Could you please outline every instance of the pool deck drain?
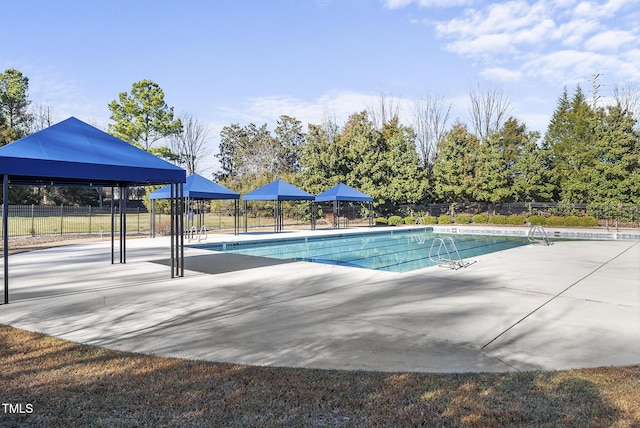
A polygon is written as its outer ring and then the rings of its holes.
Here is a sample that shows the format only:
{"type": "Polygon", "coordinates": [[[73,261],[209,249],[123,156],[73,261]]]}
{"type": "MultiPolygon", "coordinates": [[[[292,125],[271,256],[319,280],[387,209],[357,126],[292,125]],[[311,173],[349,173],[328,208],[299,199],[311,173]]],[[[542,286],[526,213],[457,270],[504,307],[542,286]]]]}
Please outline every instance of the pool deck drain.
{"type": "MultiPolygon", "coordinates": [[[[276,263],[235,259],[216,260],[210,251],[185,248],[187,262],[221,267],[213,273],[203,273],[201,269],[187,270],[184,278],[171,279],[169,268],[161,263],[169,254],[169,241],[165,238],[129,240],[127,264],[110,265],[110,241],[54,248],[10,256],[10,305],[0,305],[0,323],[75,341],[122,350],[165,356],[259,365],[389,371],[462,372],[556,369],[640,364],[640,241],[560,241],[549,247],[532,245],[478,257],[476,265],[456,271],[435,267],[404,273],[394,273],[302,262],[276,263]]],[[[211,235],[208,240],[246,238],[211,235]]]]}

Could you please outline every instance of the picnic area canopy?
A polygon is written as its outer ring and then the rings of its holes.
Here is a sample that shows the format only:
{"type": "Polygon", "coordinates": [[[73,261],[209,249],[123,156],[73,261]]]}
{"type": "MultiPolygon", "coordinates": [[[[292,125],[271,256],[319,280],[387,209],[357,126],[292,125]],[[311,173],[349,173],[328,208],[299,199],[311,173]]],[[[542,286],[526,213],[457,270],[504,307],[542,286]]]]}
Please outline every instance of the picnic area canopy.
{"type": "Polygon", "coordinates": [[[298,188],[282,180],[278,179],[242,196],[243,200],[271,200],[275,201],[298,200],[313,200],[315,196],[298,188]]]}
{"type": "Polygon", "coordinates": [[[342,201],[359,202],[372,202],[374,198],[342,183],[339,184],[319,194],[315,198],[314,202],[342,201]]]}
{"type": "Polygon", "coordinates": [[[10,183],[33,185],[43,184],[54,185],[72,185],[77,184],[99,186],[125,187],[174,183],[184,183],[186,179],[186,171],[170,163],[81,121],[73,116],[59,123],[0,148],[0,174],[9,176],[10,183]]]}
{"type": "MultiPolygon", "coordinates": [[[[118,187],[123,189],[126,196],[126,187],[147,185],[170,184],[176,186],[176,194],[180,194],[187,175],[184,170],[109,134],[83,122],[73,116],[61,122],[0,148],[0,173],[3,177],[3,203],[4,275],[5,291],[4,302],[8,304],[8,196],[9,184],[30,185],[77,185],[118,187]]],[[[126,198],[121,198],[120,231],[120,263],[126,263],[125,233],[126,229],[126,198]]],[[[182,261],[183,257],[182,244],[174,246],[174,236],[172,233],[172,278],[176,271],[183,277],[182,261]],[[178,260],[176,265],[174,259],[178,260]]],[[[180,219],[172,216],[172,226],[175,219],[175,238],[182,236],[180,219]]],[[[112,264],[114,251],[114,231],[112,226],[112,264]]]]}
{"type": "MultiPolygon", "coordinates": [[[[373,220],[371,216],[373,212],[373,198],[370,196],[342,183],[340,183],[335,186],[317,195],[314,201],[315,203],[328,202],[334,202],[334,227],[339,228],[340,224],[339,218],[341,213],[340,206],[340,202],[368,202],[369,206],[369,226],[373,226],[373,220]]],[[[347,225],[348,221],[347,217],[345,217],[345,225],[347,225]]]]}
{"type": "Polygon", "coordinates": [[[278,179],[270,183],[242,196],[245,206],[244,213],[244,231],[247,232],[247,211],[246,207],[247,201],[275,201],[274,208],[274,216],[275,220],[274,227],[274,232],[279,232],[283,229],[284,221],[282,207],[282,201],[302,201],[304,200],[313,201],[314,197],[313,195],[298,188],[282,180],[278,179]]]}
{"type": "MultiPolygon", "coordinates": [[[[240,199],[240,194],[225,187],[202,176],[194,173],[186,178],[186,183],[184,187],[184,198],[209,200],[228,199],[240,199]]],[[[153,200],[158,199],[169,199],[171,196],[170,186],[166,186],[149,194],[149,199],[153,200]]]]}
{"type": "MultiPolygon", "coordinates": [[[[240,198],[240,194],[197,174],[192,174],[186,178],[186,183],[184,187],[184,198],[194,201],[201,207],[204,200],[234,200],[234,234],[239,233],[238,212],[238,201],[240,198]]],[[[149,194],[149,198],[152,203],[151,224],[152,236],[155,237],[156,224],[155,221],[155,201],[162,199],[171,199],[171,185],[164,187],[149,194]]],[[[204,214],[201,208],[200,213],[198,218],[200,231],[206,234],[206,227],[204,227],[204,214]]],[[[190,223],[186,225],[193,228],[194,220],[192,211],[188,208],[190,223]]],[[[191,204],[186,204],[190,207],[191,204]]]]}

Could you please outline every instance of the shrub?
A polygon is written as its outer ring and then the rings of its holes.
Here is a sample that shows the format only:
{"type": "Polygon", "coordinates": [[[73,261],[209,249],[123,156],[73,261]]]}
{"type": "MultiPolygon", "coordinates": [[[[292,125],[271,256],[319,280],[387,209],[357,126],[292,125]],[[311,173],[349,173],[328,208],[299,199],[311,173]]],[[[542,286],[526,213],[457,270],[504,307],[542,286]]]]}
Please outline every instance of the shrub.
{"type": "Polygon", "coordinates": [[[580,224],[580,217],[572,215],[571,215],[564,218],[564,225],[567,226],[579,226],[580,224]]]}
{"type": "Polygon", "coordinates": [[[473,223],[480,223],[484,224],[488,223],[489,219],[487,215],[481,214],[475,214],[477,215],[473,215],[472,220],[473,223]]]}
{"type": "Polygon", "coordinates": [[[438,224],[450,224],[452,223],[452,219],[450,215],[440,215],[442,216],[438,217],[438,224]]]}
{"type": "Polygon", "coordinates": [[[544,216],[540,215],[532,215],[527,218],[527,221],[532,225],[545,225],[546,223],[546,219],[544,216]]]}
{"type": "Polygon", "coordinates": [[[375,223],[377,224],[386,225],[388,223],[386,218],[382,217],[379,217],[375,219],[375,223]]]}
{"type": "Polygon", "coordinates": [[[470,219],[469,216],[465,215],[458,215],[455,219],[455,223],[458,224],[468,224],[470,223],[470,219]]]}
{"type": "Polygon", "coordinates": [[[502,215],[494,215],[489,218],[489,222],[495,224],[506,224],[507,218],[506,216],[502,215]]]}
{"type": "Polygon", "coordinates": [[[517,215],[513,214],[515,215],[509,215],[506,219],[506,224],[515,225],[520,225],[524,224],[525,220],[524,219],[521,215],[517,215]]]}
{"type": "Polygon", "coordinates": [[[415,217],[411,216],[408,216],[404,217],[404,224],[411,225],[416,224],[416,221],[415,217]]]}
{"type": "Polygon", "coordinates": [[[552,215],[546,219],[546,225],[549,226],[563,226],[564,224],[564,218],[559,216],[552,215]]]}
{"type": "Polygon", "coordinates": [[[598,226],[598,221],[595,217],[591,216],[584,216],[580,218],[580,226],[587,227],[591,227],[598,226]]]}
{"type": "Polygon", "coordinates": [[[433,216],[427,215],[422,218],[422,224],[437,224],[438,220],[437,217],[433,216]]]}
{"type": "Polygon", "coordinates": [[[395,226],[403,224],[403,218],[399,216],[390,216],[388,220],[388,224],[391,226],[395,226]]]}

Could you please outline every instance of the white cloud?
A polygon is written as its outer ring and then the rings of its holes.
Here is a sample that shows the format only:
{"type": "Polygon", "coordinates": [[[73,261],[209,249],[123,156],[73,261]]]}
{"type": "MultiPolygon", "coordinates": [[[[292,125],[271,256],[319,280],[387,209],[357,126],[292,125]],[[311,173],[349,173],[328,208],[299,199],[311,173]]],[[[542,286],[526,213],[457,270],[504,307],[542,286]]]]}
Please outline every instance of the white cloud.
{"type": "Polygon", "coordinates": [[[491,67],[493,68],[488,68],[482,71],[481,74],[484,78],[489,80],[505,82],[512,81],[519,81],[522,77],[522,72],[517,70],[513,70],[499,67],[491,67]]]}
{"type": "Polygon", "coordinates": [[[585,49],[593,51],[616,51],[620,49],[622,45],[636,41],[637,37],[633,33],[626,31],[610,30],[595,35],[585,42],[585,49]]]}
{"type": "Polygon", "coordinates": [[[391,9],[398,9],[406,7],[412,4],[416,4],[417,6],[422,8],[435,7],[453,7],[469,5],[473,3],[473,0],[383,0],[383,4],[386,8],[391,9]]]}

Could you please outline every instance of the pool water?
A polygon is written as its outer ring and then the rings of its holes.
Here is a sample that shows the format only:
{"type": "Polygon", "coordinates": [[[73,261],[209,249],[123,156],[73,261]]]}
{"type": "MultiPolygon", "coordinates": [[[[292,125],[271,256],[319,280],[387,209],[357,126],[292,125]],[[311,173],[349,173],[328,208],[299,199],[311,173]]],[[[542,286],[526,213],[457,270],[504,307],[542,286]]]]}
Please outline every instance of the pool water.
{"type": "Polygon", "coordinates": [[[257,241],[232,242],[198,245],[193,247],[224,252],[289,260],[304,261],[395,272],[405,272],[437,265],[429,257],[429,250],[435,238],[449,236],[453,238],[462,259],[467,259],[481,255],[527,245],[528,239],[521,237],[471,235],[457,235],[436,234],[430,229],[411,230],[375,233],[364,233],[257,241]]]}

